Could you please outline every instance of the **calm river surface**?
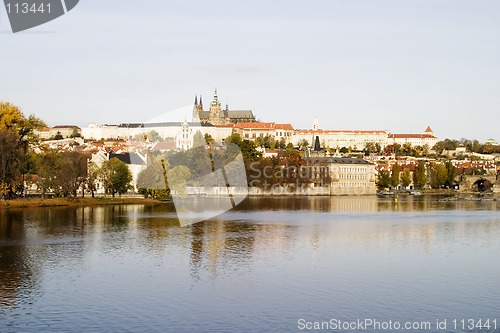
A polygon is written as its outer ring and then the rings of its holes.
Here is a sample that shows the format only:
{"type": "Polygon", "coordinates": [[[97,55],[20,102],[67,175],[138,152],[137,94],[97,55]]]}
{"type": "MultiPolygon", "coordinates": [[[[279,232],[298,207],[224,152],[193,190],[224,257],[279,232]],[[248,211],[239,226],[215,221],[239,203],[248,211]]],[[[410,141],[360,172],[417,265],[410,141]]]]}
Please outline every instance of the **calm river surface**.
{"type": "MultiPolygon", "coordinates": [[[[211,220],[186,227],[178,226],[173,205],[70,208],[48,208],[0,211],[0,332],[283,332],[304,331],[319,324],[333,330],[338,321],[376,320],[382,325],[429,322],[433,326],[419,331],[438,332],[500,332],[500,201],[477,201],[445,202],[429,197],[407,197],[398,200],[369,197],[248,199],[235,209],[211,220]],[[462,329],[461,319],[482,319],[482,328],[462,329]],[[435,322],[447,319],[446,325],[438,329],[435,322]],[[483,326],[489,318],[490,330],[483,326]]],[[[387,330],[365,327],[369,331],[395,332],[386,326],[387,330]]],[[[361,326],[339,331],[363,331],[361,326]]]]}

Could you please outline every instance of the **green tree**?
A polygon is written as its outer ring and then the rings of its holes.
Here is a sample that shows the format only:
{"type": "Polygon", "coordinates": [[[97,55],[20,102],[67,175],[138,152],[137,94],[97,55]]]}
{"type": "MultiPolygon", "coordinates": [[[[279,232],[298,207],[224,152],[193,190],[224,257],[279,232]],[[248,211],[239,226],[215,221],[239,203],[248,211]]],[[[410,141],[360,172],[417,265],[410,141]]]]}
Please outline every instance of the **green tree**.
{"type": "Polygon", "coordinates": [[[17,136],[20,143],[29,144],[37,139],[34,133],[35,130],[43,128],[46,124],[41,120],[33,115],[30,115],[27,119],[23,114],[19,108],[8,102],[0,102],[0,129],[4,129],[8,131],[12,131],[17,136]]]}
{"type": "Polygon", "coordinates": [[[196,131],[193,137],[193,148],[200,147],[205,147],[207,143],[205,140],[204,136],[202,134],[200,130],[196,131]]]}
{"type": "Polygon", "coordinates": [[[391,177],[391,181],[390,179],[391,186],[396,187],[399,185],[400,181],[400,167],[398,163],[395,163],[392,168],[391,177]]]}
{"type": "Polygon", "coordinates": [[[434,189],[440,188],[445,184],[447,177],[447,170],[445,166],[440,163],[436,163],[428,166],[428,172],[430,180],[430,184],[434,189]]]}
{"type": "Polygon", "coordinates": [[[364,151],[367,156],[375,152],[376,150],[376,148],[375,143],[371,142],[366,142],[365,145],[364,151]]]}
{"type": "Polygon", "coordinates": [[[21,172],[20,160],[21,153],[18,138],[13,132],[2,129],[0,131],[0,199],[6,199],[11,197],[15,191],[17,183],[21,172]]]}
{"type": "MultiPolygon", "coordinates": [[[[150,196],[156,199],[166,199],[170,193],[165,180],[161,157],[157,158],[149,157],[148,160],[148,167],[138,174],[137,184],[140,193],[144,194],[146,198],[150,196]]],[[[169,165],[168,161],[162,159],[165,164],[165,168],[168,169],[169,165]]]]}
{"type": "Polygon", "coordinates": [[[60,131],[58,131],[54,137],[53,139],[56,140],[62,140],[63,138],[63,137],[60,131]]]}
{"type": "Polygon", "coordinates": [[[37,182],[38,187],[42,194],[44,197],[48,192],[53,191],[57,193],[59,192],[56,181],[58,171],[59,167],[59,160],[55,151],[51,151],[49,150],[40,155],[37,156],[36,161],[36,168],[38,177],[37,182]]]}
{"type": "Polygon", "coordinates": [[[415,156],[415,152],[413,148],[411,143],[404,143],[401,149],[401,153],[405,156],[415,156]]]}
{"type": "Polygon", "coordinates": [[[426,170],[425,163],[424,161],[419,161],[418,165],[416,167],[414,172],[413,177],[414,184],[416,189],[423,189],[425,186],[427,182],[426,170]]]}
{"type": "Polygon", "coordinates": [[[389,171],[384,169],[383,169],[378,172],[378,173],[376,181],[377,188],[380,190],[383,190],[389,187],[391,182],[391,176],[389,171]]]}
{"type": "Polygon", "coordinates": [[[65,197],[70,196],[76,197],[78,189],[82,188],[87,176],[87,160],[84,154],[77,152],[61,152],[47,151],[37,159],[38,180],[38,184],[44,194],[49,191],[53,191],[56,195],[65,197]]]}
{"type": "Polygon", "coordinates": [[[401,178],[401,181],[403,188],[407,188],[411,183],[411,173],[409,168],[405,168],[403,171],[401,178]]]}
{"type": "Polygon", "coordinates": [[[205,142],[208,144],[212,144],[215,143],[215,139],[208,133],[205,133],[204,138],[205,138],[205,142]]]}
{"type": "Polygon", "coordinates": [[[295,159],[300,157],[301,153],[295,149],[292,143],[288,143],[285,149],[284,154],[285,158],[290,159],[295,159]]]}
{"type": "Polygon", "coordinates": [[[447,170],[447,178],[445,182],[445,185],[450,188],[455,184],[455,181],[456,169],[452,162],[451,161],[447,161],[445,164],[445,166],[447,170]]]}
{"type": "Polygon", "coordinates": [[[88,191],[92,192],[91,193],[92,198],[96,197],[95,196],[95,192],[97,191],[97,182],[99,179],[101,170],[100,169],[97,164],[92,162],[88,165],[87,176],[85,180],[85,185],[88,191]]]}
{"type": "Polygon", "coordinates": [[[439,141],[434,145],[433,150],[439,155],[441,155],[445,149],[445,143],[441,141],[439,141]]]}
{"type": "Polygon", "coordinates": [[[57,165],[56,183],[60,190],[63,197],[72,196],[76,197],[78,189],[80,189],[84,183],[87,176],[87,159],[84,154],[77,152],[61,152],[56,155],[58,160],[57,165]]]}
{"type": "MultiPolygon", "coordinates": [[[[456,149],[461,143],[460,141],[456,140],[451,140],[447,138],[443,141],[441,141],[437,142],[433,148],[438,154],[442,154],[444,150],[456,150],[456,149]]],[[[466,139],[463,139],[463,143],[464,141],[466,139]]]]}
{"type": "Polygon", "coordinates": [[[412,147],[413,151],[413,156],[421,156],[423,152],[423,150],[422,146],[417,145],[417,146],[412,147]]]}
{"type": "Polygon", "coordinates": [[[157,131],[153,130],[149,132],[148,133],[147,135],[149,142],[159,142],[163,141],[163,139],[157,131]]]}
{"type": "MultiPolygon", "coordinates": [[[[255,142],[248,140],[243,140],[238,133],[234,133],[226,139],[225,142],[230,143],[237,145],[240,149],[242,153],[243,158],[245,162],[249,162],[258,160],[262,157],[262,153],[256,150],[257,147],[255,142]]],[[[234,155],[233,153],[229,155],[234,155]]]]}
{"type": "Polygon", "coordinates": [[[428,144],[424,144],[422,147],[422,153],[424,156],[428,156],[430,152],[430,148],[428,144]]]}
{"type": "Polygon", "coordinates": [[[138,133],[140,134],[136,134],[133,138],[134,141],[144,142],[148,139],[148,135],[144,133],[138,133]]]}
{"type": "Polygon", "coordinates": [[[127,165],[123,162],[116,158],[113,158],[103,163],[101,175],[105,188],[107,193],[111,193],[113,197],[117,194],[123,194],[127,192],[131,187],[132,175],[127,165]]]}
{"type": "Polygon", "coordinates": [[[266,148],[270,149],[274,149],[275,147],[276,142],[275,141],[274,136],[267,135],[263,137],[262,145],[266,148]]]}
{"type": "Polygon", "coordinates": [[[299,149],[304,150],[306,150],[309,146],[309,142],[305,139],[303,139],[298,142],[299,149]]]}
{"type": "Polygon", "coordinates": [[[281,138],[277,145],[280,149],[285,149],[287,145],[285,138],[281,138]]]}
{"type": "Polygon", "coordinates": [[[24,175],[28,168],[29,156],[29,145],[38,143],[38,138],[33,132],[45,126],[45,123],[33,115],[26,118],[18,107],[8,102],[0,102],[0,127],[2,144],[0,146],[1,164],[0,185],[1,197],[5,198],[14,196],[18,192],[22,194],[24,187],[24,175]],[[21,174],[21,179],[18,178],[21,174]]]}
{"type": "Polygon", "coordinates": [[[393,152],[397,155],[401,153],[401,149],[402,149],[401,145],[398,143],[394,143],[392,146],[393,152]]]}
{"type": "Polygon", "coordinates": [[[444,186],[448,178],[448,172],[446,166],[440,163],[435,165],[437,180],[437,185],[440,187],[444,186]]]}
{"type": "Polygon", "coordinates": [[[187,182],[192,176],[190,171],[188,167],[181,165],[168,170],[167,175],[168,181],[170,186],[176,193],[182,197],[185,197],[187,194],[187,187],[186,189],[187,182]]]}

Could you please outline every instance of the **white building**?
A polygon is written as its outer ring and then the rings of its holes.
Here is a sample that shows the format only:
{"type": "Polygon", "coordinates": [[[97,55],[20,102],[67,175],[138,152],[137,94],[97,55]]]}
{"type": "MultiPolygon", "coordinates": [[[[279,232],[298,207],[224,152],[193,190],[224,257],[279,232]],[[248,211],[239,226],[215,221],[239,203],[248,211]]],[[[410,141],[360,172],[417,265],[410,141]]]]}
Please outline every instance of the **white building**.
{"type": "Polygon", "coordinates": [[[277,141],[284,139],[287,143],[292,141],[291,140],[294,130],[291,124],[279,124],[272,122],[255,122],[251,123],[238,123],[234,125],[234,132],[239,134],[244,139],[253,140],[267,136],[273,137],[277,141]]]}
{"type": "Polygon", "coordinates": [[[423,134],[389,134],[389,139],[388,141],[391,146],[396,143],[402,146],[403,145],[408,143],[412,145],[413,147],[418,146],[422,147],[426,144],[429,148],[433,148],[436,143],[438,142],[438,138],[434,136],[435,135],[429,125],[423,134]]]}
{"type": "Polygon", "coordinates": [[[101,139],[120,139],[129,140],[139,135],[147,137],[150,132],[155,131],[163,138],[174,138],[177,144],[177,149],[182,149],[182,145],[192,147],[192,137],[199,130],[204,136],[207,132],[216,142],[220,143],[226,138],[232,134],[233,126],[229,125],[214,126],[209,124],[204,124],[188,122],[176,122],[154,123],[149,124],[143,123],[125,123],[118,125],[100,125],[92,124],[83,129],[82,135],[86,139],[100,140],[101,139]]]}
{"type": "Polygon", "coordinates": [[[376,194],[376,188],[375,181],[376,177],[375,164],[369,162],[360,158],[319,157],[310,157],[306,159],[307,164],[310,169],[311,180],[318,186],[330,186],[330,195],[371,195],[376,194]],[[324,181],[326,175],[328,175],[327,182],[324,181]]]}
{"type": "Polygon", "coordinates": [[[313,146],[317,137],[323,149],[324,148],[329,147],[334,149],[339,148],[350,148],[354,150],[363,150],[368,142],[369,143],[379,144],[383,148],[387,145],[388,139],[388,132],[384,130],[330,130],[314,129],[315,128],[307,130],[296,130],[292,137],[292,142],[296,147],[304,140],[308,142],[309,146],[313,146]]]}
{"type": "MultiPolygon", "coordinates": [[[[107,153],[102,149],[92,155],[90,162],[95,163],[98,167],[102,167],[103,163],[113,158],[116,158],[125,163],[129,169],[132,175],[132,179],[133,191],[137,193],[137,182],[138,176],[147,166],[147,157],[137,152],[131,152],[117,153],[111,152],[107,153]]],[[[101,180],[98,180],[96,184],[97,194],[104,194],[105,192],[104,186],[101,180]]]]}

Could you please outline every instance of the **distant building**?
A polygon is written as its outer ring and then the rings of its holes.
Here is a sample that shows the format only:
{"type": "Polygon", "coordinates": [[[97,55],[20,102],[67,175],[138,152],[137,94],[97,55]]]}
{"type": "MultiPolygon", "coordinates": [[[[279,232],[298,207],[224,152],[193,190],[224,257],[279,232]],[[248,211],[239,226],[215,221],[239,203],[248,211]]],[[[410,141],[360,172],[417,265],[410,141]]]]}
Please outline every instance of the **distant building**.
{"type": "Polygon", "coordinates": [[[195,132],[193,132],[193,130],[185,120],[182,124],[182,127],[180,131],[176,136],[177,146],[180,150],[187,150],[192,148],[193,146],[193,139],[195,132]]]}
{"type": "Polygon", "coordinates": [[[147,166],[147,161],[146,157],[137,152],[130,152],[118,154],[111,152],[108,155],[108,160],[116,158],[125,163],[128,167],[131,172],[132,176],[132,184],[134,188],[133,191],[137,193],[137,182],[138,176],[147,166]]]}
{"type": "Polygon", "coordinates": [[[312,147],[318,140],[321,148],[328,148],[337,149],[346,148],[359,151],[363,150],[367,143],[379,144],[383,148],[387,145],[388,137],[388,132],[385,130],[325,130],[320,128],[319,121],[316,116],[313,121],[312,129],[301,129],[295,130],[291,141],[295,146],[299,146],[305,140],[312,147]]]}
{"type": "Polygon", "coordinates": [[[369,162],[363,159],[357,158],[323,157],[307,157],[306,161],[310,170],[311,180],[316,186],[330,186],[330,195],[370,195],[376,193],[375,179],[376,177],[375,164],[369,162]],[[323,182],[325,178],[329,181],[327,183],[323,182]]]}
{"type": "Polygon", "coordinates": [[[388,142],[391,146],[396,143],[400,145],[403,145],[409,142],[413,147],[418,146],[422,147],[426,144],[429,148],[433,148],[436,143],[438,142],[438,138],[434,136],[433,130],[428,126],[424,133],[420,134],[389,134],[389,138],[388,142]]]}
{"type": "Polygon", "coordinates": [[[251,122],[257,122],[251,110],[229,110],[229,106],[227,104],[224,110],[221,108],[221,104],[218,99],[217,90],[215,90],[213,102],[212,100],[208,111],[204,111],[203,106],[202,98],[200,95],[199,101],[196,95],[193,110],[192,122],[199,123],[217,125],[224,125],[251,122]]]}
{"type": "Polygon", "coordinates": [[[167,138],[166,141],[159,142],[155,143],[153,147],[150,149],[153,151],[165,152],[174,151],[177,149],[175,138],[167,138]]]}
{"type": "Polygon", "coordinates": [[[238,123],[234,125],[234,132],[239,134],[243,139],[254,140],[258,138],[262,138],[266,136],[271,136],[277,141],[284,139],[287,143],[291,141],[294,129],[291,124],[277,124],[273,122],[256,122],[254,123],[238,123]]]}
{"type": "Polygon", "coordinates": [[[185,122],[142,123],[123,123],[119,125],[100,125],[92,124],[88,127],[83,129],[83,135],[85,139],[101,140],[101,138],[106,139],[119,139],[130,140],[138,135],[146,136],[153,131],[157,132],[161,138],[165,139],[170,138],[175,138],[177,149],[183,149],[183,144],[185,148],[192,145],[192,136],[199,130],[203,135],[208,134],[217,142],[220,143],[226,138],[232,134],[233,128],[233,124],[216,126],[209,124],[183,121],[185,122]]]}
{"type": "Polygon", "coordinates": [[[497,146],[498,144],[498,142],[494,139],[491,138],[485,141],[485,145],[490,145],[497,146]]]}
{"type": "Polygon", "coordinates": [[[64,138],[68,138],[74,136],[79,136],[82,134],[82,130],[80,127],[72,125],[59,125],[51,128],[49,132],[49,138],[55,137],[58,133],[59,134],[64,138]]]}
{"type": "Polygon", "coordinates": [[[51,138],[50,132],[51,128],[49,127],[45,127],[39,130],[35,130],[35,134],[39,136],[41,140],[47,140],[51,138]]]}

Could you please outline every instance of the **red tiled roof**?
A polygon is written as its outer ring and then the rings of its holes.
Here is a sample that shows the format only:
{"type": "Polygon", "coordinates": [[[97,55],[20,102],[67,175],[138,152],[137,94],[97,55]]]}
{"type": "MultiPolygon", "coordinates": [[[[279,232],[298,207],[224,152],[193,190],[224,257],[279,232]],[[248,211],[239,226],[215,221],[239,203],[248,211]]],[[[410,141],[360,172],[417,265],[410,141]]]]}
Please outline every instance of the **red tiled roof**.
{"type": "Polygon", "coordinates": [[[254,123],[238,123],[234,125],[235,128],[246,129],[274,129],[276,124],[273,122],[256,122],[254,123]]]}
{"type": "Polygon", "coordinates": [[[277,124],[275,125],[276,129],[287,130],[293,130],[293,126],[290,124],[277,124]]]}
{"type": "Polygon", "coordinates": [[[302,133],[315,133],[319,134],[338,133],[344,133],[363,134],[384,134],[388,132],[384,130],[325,130],[319,129],[317,130],[307,129],[305,130],[297,130],[297,132],[302,133]]]}
{"type": "Polygon", "coordinates": [[[156,143],[152,149],[153,150],[163,151],[170,150],[175,150],[176,148],[176,142],[174,141],[167,141],[163,142],[158,142],[157,145],[156,143]]]}
{"type": "Polygon", "coordinates": [[[436,138],[435,136],[428,134],[389,134],[389,138],[393,139],[398,138],[421,138],[419,139],[426,138],[436,138]]]}
{"type": "Polygon", "coordinates": [[[425,131],[425,133],[433,133],[433,132],[430,126],[428,126],[425,131]]]}

